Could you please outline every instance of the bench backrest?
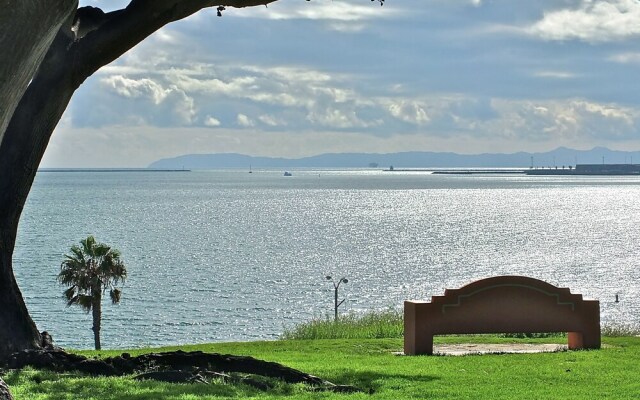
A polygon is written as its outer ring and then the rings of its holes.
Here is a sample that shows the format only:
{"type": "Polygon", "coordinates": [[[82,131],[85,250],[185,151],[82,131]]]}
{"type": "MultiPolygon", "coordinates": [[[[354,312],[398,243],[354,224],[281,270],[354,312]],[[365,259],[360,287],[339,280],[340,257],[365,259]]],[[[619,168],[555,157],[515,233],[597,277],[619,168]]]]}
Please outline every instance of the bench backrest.
{"type": "Polygon", "coordinates": [[[433,336],[440,334],[519,333],[568,332],[570,349],[585,348],[600,348],[600,321],[599,302],[594,300],[584,300],[580,294],[572,294],[568,288],[559,288],[543,281],[532,278],[519,276],[498,276],[477,281],[458,289],[446,289],[444,296],[433,296],[431,302],[405,301],[405,354],[433,354],[433,336]]]}

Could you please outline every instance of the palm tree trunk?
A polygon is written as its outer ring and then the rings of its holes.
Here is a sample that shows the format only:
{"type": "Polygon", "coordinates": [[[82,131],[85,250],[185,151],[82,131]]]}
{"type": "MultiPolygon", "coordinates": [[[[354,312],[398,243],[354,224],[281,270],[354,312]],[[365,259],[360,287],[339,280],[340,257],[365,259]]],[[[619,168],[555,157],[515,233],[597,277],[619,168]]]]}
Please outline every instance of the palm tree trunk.
{"type": "Polygon", "coordinates": [[[100,334],[101,324],[101,298],[102,292],[100,287],[93,289],[92,315],[93,317],[93,325],[92,329],[94,333],[94,338],[95,350],[101,350],[100,334]]]}

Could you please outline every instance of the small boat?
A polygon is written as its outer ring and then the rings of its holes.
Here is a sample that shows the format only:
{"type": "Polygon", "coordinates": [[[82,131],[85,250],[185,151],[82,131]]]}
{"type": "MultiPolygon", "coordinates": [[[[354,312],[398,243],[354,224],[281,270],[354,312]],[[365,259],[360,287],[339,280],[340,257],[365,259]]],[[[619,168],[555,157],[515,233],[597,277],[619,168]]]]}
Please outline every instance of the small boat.
{"type": "Polygon", "coordinates": [[[292,173],[288,171],[285,171],[284,174],[284,176],[292,176],[292,173]]]}
{"type": "Polygon", "coordinates": [[[252,173],[252,169],[250,164],[249,173],[252,173]]]}

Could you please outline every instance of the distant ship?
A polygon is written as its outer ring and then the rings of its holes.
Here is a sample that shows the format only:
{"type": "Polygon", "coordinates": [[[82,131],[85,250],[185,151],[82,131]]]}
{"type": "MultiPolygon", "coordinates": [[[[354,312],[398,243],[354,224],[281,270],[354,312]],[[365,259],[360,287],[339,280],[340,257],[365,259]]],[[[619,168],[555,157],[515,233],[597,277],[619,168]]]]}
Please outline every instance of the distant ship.
{"type": "Polygon", "coordinates": [[[565,169],[565,167],[559,168],[558,167],[552,168],[531,169],[524,171],[526,175],[636,175],[640,176],[640,165],[636,164],[577,164],[575,168],[569,167],[565,169]]]}
{"type": "Polygon", "coordinates": [[[292,173],[288,171],[285,171],[284,174],[284,176],[292,176],[292,173]]]}

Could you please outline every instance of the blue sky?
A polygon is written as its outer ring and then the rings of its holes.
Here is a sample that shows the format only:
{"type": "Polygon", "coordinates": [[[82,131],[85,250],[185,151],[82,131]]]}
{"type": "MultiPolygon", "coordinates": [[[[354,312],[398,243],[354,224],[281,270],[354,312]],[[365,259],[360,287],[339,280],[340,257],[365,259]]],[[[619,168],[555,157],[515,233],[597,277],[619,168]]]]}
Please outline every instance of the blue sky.
{"type": "MultiPolygon", "coordinates": [[[[640,150],[640,99],[640,0],[556,0],[552,1],[474,0],[386,0],[384,6],[368,0],[281,0],[266,7],[226,10],[221,19],[210,9],[166,27],[86,81],[76,93],[53,137],[41,166],[46,167],[143,167],[158,159],[185,154],[233,152],[259,156],[300,157],[331,152],[451,151],[472,154],[488,152],[544,151],[563,146],[587,150],[598,145],[620,150],[640,150]]],[[[81,4],[96,6],[108,10],[124,6],[127,2],[115,0],[81,0],[81,4]]]]}

